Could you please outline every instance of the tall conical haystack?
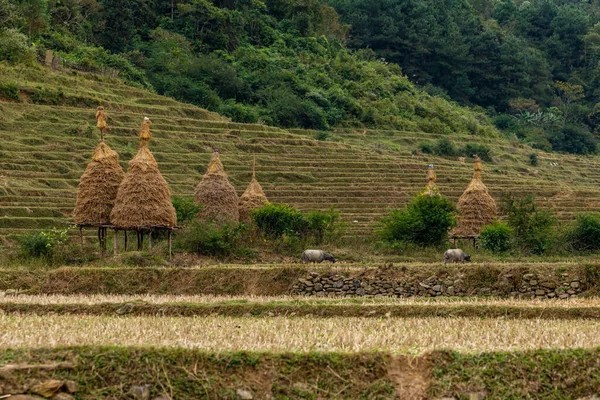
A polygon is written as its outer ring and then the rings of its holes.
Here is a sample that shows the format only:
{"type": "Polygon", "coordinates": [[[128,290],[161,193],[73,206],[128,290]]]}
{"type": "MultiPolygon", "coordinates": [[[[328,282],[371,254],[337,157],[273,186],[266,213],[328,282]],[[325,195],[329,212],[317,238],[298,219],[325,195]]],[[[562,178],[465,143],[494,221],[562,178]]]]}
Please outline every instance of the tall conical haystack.
{"type": "Polygon", "coordinates": [[[436,183],[436,176],[433,163],[428,166],[427,177],[428,182],[423,192],[422,193],[423,195],[434,196],[439,195],[440,193],[436,183]]]}
{"type": "Polygon", "coordinates": [[[139,136],[141,142],[139,151],[128,164],[128,169],[118,191],[114,208],[111,214],[111,223],[116,227],[122,229],[140,229],[144,227],[174,227],[177,223],[176,212],[171,201],[171,193],[167,183],[159,171],[157,162],[148,148],[148,142],[152,138],[149,130],[151,121],[145,117],[139,136]]]}
{"type": "Polygon", "coordinates": [[[240,198],[239,203],[239,218],[241,222],[247,223],[251,222],[250,212],[269,203],[267,198],[260,184],[257,180],[255,174],[255,157],[253,160],[253,168],[252,179],[246,190],[240,198]]]}
{"type": "Polygon", "coordinates": [[[483,184],[481,175],[483,168],[481,160],[475,155],[475,160],[474,167],[475,171],[472,181],[459,199],[457,207],[460,214],[458,224],[453,234],[459,236],[475,236],[479,235],[483,227],[494,222],[497,218],[497,208],[495,200],[489,195],[487,187],[483,184]]]}
{"type": "MultiPolygon", "coordinates": [[[[115,202],[118,188],[124,177],[124,173],[118,161],[118,154],[105,144],[102,137],[92,156],[92,161],[88,164],[84,173],[81,177],[78,189],[75,208],[73,212],[74,222],[81,225],[102,225],[110,223],[110,214],[115,202]]],[[[96,114],[97,122],[102,136],[107,128],[105,112],[99,107],[96,114]]]]}
{"type": "Polygon", "coordinates": [[[236,223],[239,221],[238,198],[235,188],[229,182],[222,163],[221,162],[218,150],[215,150],[203,179],[197,186],[195,190],[195,202],[202,206],[198,216],[201,220],[222,223],[232,222],[236,223]]]}

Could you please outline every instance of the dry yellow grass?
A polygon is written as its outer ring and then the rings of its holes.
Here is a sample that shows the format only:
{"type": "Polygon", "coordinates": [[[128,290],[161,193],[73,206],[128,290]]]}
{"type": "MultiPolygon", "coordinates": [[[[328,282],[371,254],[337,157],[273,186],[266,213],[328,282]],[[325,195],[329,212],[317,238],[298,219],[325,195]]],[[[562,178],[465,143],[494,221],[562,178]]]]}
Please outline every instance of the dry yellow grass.
{"type": "Polygon", "coordinates": [[[434,306],[449,305],[456,306],[465,305],[529,307],[559,307],[563,308],[578,307],[600,307],[600,298],[574,298],[566,300],[536,300],[468,298],[366,298],[354,298],[350,299],[338,298],[320,298],[301,296],[226,296],[204,295],[71,295],[33,295],[3,296],[0,292],[0,303],[37,304],[75,304],[90,305],[106,303],[116,304],[131,302],[143,302],[149,304],[197,303],[208,304],[230,302],[252,303],[285,302],[302,302],[306,304],[326,304],[330,305],[341,304],[366,305],[429,305],[434,306]]]}
{"type": "Polygon", "coordinates": [[[596,321],[523,320],[455,318],[375,319],[347,318],[315,319],[309,318],[240,318],[220,317],[198,318],[142,317],[23,316],[0,316],[0,348],[6,348],[84,345],[163,346],[204,349],[214,351],[241,350],[266,351],[336,351],[347,352],[370,351],[388,351],[396,353],[417,353],[442,348],[470,352],[548,348],[561,349],[600,346],[600,323],[596,321]]]}

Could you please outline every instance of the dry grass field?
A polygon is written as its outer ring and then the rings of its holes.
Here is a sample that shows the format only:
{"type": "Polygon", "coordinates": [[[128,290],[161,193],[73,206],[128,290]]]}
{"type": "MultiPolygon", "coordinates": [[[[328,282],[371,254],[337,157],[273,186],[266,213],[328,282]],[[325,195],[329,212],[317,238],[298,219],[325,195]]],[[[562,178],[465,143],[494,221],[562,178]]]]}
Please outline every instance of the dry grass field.
{"type": "Polygon", "coordinates": [[[374,319],[354,318],[333,318],[316,320],[312,318],[255,318],[205,317],[199,318],[139,317],[53,316],[10,315],[0,317],[0,343],[5,348],[30,348],[50,346],[109,346],[117,343],[121,346],[137,346],[195,348],[214,352],[231,351],[312,352],[368,352],[379,351],[403,354],[418,354],[428,351],[447,349],[468,353],[544,349],[596,348],[600,346],[600,321],[529,320],[453,318],[374,319]]]}

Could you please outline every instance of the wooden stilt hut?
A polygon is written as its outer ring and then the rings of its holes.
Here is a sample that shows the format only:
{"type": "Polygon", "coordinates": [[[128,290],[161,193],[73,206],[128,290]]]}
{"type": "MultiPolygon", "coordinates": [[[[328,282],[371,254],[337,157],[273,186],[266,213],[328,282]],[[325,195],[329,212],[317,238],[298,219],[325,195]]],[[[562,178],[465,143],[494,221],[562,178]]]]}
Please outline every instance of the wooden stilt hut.
{"type": "Polygon", "coordinates": [[[437,178],[436,177],[434,166],[435,165],[431,164],[428,166],[427,177],[428,182],[422,194],[425,195],[431,196],[435,196],[440,194],[439,189],[436,183],[437,178]]]}
{"type": "MultiPolygon", "coordinates": [[[[169,258],[171,254],[171,234],[177,223],[176,212],[171,201],[171,193],[168,185],[160,172],[156,161],[148,147],[148,143],[152,137],[150,130],[151,121],[145,117],[139,134],[140,142],[140,148],[136,155],[128,164],[128,169],[118,190],[114,207],[109,218],[115,230],[115,237],[118,230],[134,230],[137,234],[138,251],[142,250],[143,246],[144,234],[148,233],[149,239],[148,244],[151,248],[152,232],[160,230],[167,230],[169,242],[169,258]]],[[[115,238],[115,252],[117,252],[117,243],[115,238]]]]}
{"type": "Polygon", "coordinates": [[[218,149],[215,149],[206,172],[202,180],[197,186],[195,190],[195,203],[202,206],[198,215],[201,220],[208,221],[213,221],[219,223],[235,223],[239,222],[238,197],[236,190],[230,183],[224,170],[218,149]]]}
{"type": "Polygon", "coordinates": [[[257,181],[255,172],[256,166],[256,160],[254,156],[253,159],[252,180],[239,200],[239,216],[240,222],[250,223],[251,219],[250,212],[269,203],[267,198],[259,182],[257,181]]]}
{"type": "Polygon", "coordinates": [[[81,177],[77,193],[76,204],[73,214],[75,224],[79,227],[81,243],[83,247],[83,227],[97,227],[100,244],[103,254],[106,250],[106,227],[110,222],[110,214],[114,206],[118,188],[124,176],[124,172],[119,163],[117,153],[104,143],[104,136],[108,128],[107,119],[104,108],[99,106],[96,113],[97,125],[101,135],[100,142],[93,153],[92,160],[87,166],[85,171],[81,177]]]}
{"type": "Polygon", "coordinates": [[[454,235],[458,237],[477,237],[480,233],[483,227],[495,221],[498,215],[496,202],[488,192],[487,188],[482,181],[482,176],[483,166],[479,157],[475,155],[474,170],[473,178],[469,185],[459,199],[457,207],[460,214],[457,227],[455,228],[454,235]]]}

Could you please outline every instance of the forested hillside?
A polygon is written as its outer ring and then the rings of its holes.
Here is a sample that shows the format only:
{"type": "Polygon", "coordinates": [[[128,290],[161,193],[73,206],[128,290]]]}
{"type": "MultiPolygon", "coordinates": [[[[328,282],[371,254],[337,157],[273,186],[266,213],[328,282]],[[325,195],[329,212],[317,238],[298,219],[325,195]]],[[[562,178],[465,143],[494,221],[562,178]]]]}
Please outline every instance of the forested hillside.
{"type": "Polygon", "coordinates": [[[325,130],[341,127],[380,128],[437,133],[468,133],[495,137],[500,129],[507,137],[543,150],[586,154],[595,152],[600,131],[600,7],[597,1],[541,0],[264,0],[0,0],[0,55],[11,62],[27,62],[42,56],[47,48],[59,53],[68,67],[117,75],[125,81],[220,113],[238,122],[262,122],[270,125],[325,130]]]}
{"type": "Polygon", "coordinates": [[[70,67],[97,70],[114,69],[126,81],[225,115],[239,122],[263,122],[270,125],[319,129],[332,129],[338,126],[379,127],[431,132],[457,132],[492,136],[498,134],[483,111],[473,112],[417,89],[402,73],[397,65],[379,61],[372,50],[348,51],[344,44],[348,27],[339,23],[336,12],[330,7],[317,1],[269,0],[265,2],[254,0],[184,0],[0,0],[3,31],[0,46],[12,61],[25,61],[28,57],[26,49],[33,42],[32,52],[40,56],[47,49],[56,50],[70,67]]]}
{"type": "Polygon", "coordinates": [[[446,96],[461,103],[484,107],[494,117],[497,127],[512,133],[533,146],[541,149],[583,153],[595,151],[596,137],[600,131],[600,66],[600,7],[597,0],[574,1],[569,0],[326,0],[340,15],[342,22],[351,25],[348,44],[353,49],[369,48],[391,63],[398,63],[410,80],[425,88],[431,93],[446,96]]]}

